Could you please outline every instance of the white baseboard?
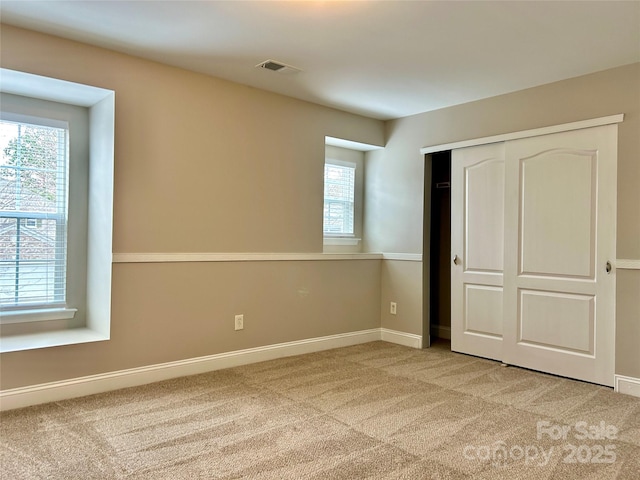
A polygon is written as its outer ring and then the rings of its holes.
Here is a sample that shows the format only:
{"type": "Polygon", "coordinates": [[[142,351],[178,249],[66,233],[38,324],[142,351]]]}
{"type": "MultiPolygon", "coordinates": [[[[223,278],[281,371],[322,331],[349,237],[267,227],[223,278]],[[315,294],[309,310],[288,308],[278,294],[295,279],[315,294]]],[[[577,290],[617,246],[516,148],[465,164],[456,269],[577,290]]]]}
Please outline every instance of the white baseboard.
{"type": "Polygon", "coordinates": [[[381,340],[409,347],[416,348],[422,348],[422,336],[388,329],[384,328],[381,328],[381,340]]]}
{"type": "Polygon", "coordinates": [[[171,362],[42,384],[0,391],[0,411],[8,410],[84,396],[124,388],[142,385],[169,379],[286,357],[381,340],[417,348],[421,347],[421,336],[414,335],[378,328],[373,329],[302,340],[171,362]]]}
{"type": "Polygon", "coordinates": [[[451,331],[450,327],[436,325],[432,325],[431,328],[431,335],[438,338],[447,339],[451,340],[451,331]]]}
{"type": "Polygon", "coordinates": [[[629,377],[618,375],[614,375],[614,389],[616,392],[631,395],[636,397],[640,397],[640,378],[629,377]]]}

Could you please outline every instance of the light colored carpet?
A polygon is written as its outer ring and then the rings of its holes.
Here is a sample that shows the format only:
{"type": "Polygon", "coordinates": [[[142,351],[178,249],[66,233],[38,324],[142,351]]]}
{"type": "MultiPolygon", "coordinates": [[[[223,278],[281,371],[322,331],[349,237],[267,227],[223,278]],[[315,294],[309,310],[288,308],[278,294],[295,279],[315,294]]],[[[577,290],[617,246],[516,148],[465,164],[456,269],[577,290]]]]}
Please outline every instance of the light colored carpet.
{"type": "Polygon", "coordinates": [[[519,369],[437,348],[417,350],[383,342],[372,343],[282,359],[8,412],[0,415],[1,479],[391,479],[636,479],[640,478],[640,399],[615,393],[611,389],[519,369]],[[603,428],[608,438],[582,439],[583,430],[603,428]],[[551,437],[564,429],[567,438],[551,437]]]}

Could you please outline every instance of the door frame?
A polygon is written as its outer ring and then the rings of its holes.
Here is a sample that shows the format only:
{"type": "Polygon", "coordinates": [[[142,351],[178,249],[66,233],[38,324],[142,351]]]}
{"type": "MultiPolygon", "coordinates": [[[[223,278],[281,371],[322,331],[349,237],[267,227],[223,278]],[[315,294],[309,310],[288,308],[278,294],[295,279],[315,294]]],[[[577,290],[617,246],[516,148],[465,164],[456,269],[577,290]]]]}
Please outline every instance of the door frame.
{"type": "Polygon", "coordinates": [[[574,122],[539,128],[509,133],[486,137],[482,137],[445,144],[441,144],[430,146],[425,146],[420,149],[420,154],[424,155],[442,151],[451,150],[466,147],[507,141],[550,134],[582,129],[599,126],[615,124],[623,122],[624,118],[624,114],[618,114],[609,116],[574,122]]]}
{"type": "Polygon", "coordinates": [[[429,252],[431,244],[431,215],[432,211],[431,198],[431,170],[432,154],[467,147],[520,139],[593,127],[620,123],[624,121],[624,114],[617,114],[608,116],[520,131],[485,137],[481,137],[449,143],[423,146],[419,151],[424,158],[425,168],[423,195],[424,218],[429,214],[429,222],[423,221],[423,329],[422,335],[423,341],[423,349],[430,346],[430,287],[430,264],[428,256],[424,252],[429,252]],[[429,288],[424,288],[427,281],[429,288]]]}

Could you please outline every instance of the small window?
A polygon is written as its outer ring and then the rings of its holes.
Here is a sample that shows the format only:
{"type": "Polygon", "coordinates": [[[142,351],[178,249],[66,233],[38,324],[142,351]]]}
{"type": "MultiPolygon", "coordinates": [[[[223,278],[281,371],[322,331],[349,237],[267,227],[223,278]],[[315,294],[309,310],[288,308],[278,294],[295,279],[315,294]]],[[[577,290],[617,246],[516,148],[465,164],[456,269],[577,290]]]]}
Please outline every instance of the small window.
{"type": "Polygon", "coordinates": [[[3,308],[48,307],[66,307],[67,208],[68,128],[67,122],[32,117],[27,120],[9,120],[5,114],[0,124],[0,144],[2,148],[0,163],[0,304],[3,308]]]}
{"type": "Polygon", "coordinates": [[[347,162],[333,163],[328,160],[325,164],[324,177],[324,204],[323,231],[325,236],[354,236],[354,206],[356,165],[347,162]]]}
{"type": "Polygon", "coordinates": [[[330,253],[356,253],[361,251],[361,242],[363,231],[363,213],[364,191],[365,157],[363,151],[326,144],[325,149],[324,180],[323,242],[323,252],[330,253]]]}

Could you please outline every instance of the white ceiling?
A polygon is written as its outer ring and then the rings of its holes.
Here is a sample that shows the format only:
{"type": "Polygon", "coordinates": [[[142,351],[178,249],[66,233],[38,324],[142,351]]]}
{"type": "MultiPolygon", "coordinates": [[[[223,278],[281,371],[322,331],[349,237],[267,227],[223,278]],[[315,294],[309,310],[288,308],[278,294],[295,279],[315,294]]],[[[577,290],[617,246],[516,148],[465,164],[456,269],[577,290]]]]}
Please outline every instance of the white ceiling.
{"type": "Polygon", "coordinates": [[[466,102],[640,61],[640,1],[535,1],[531,2],[509,1],[285,1],[24,1],[0,0],[1,22],[89,43],[309,101],[381,119],[396,118],[466,102]],[[268,58],[303,69],[300,74],[285,75],[253,67],[268,58]]]}

